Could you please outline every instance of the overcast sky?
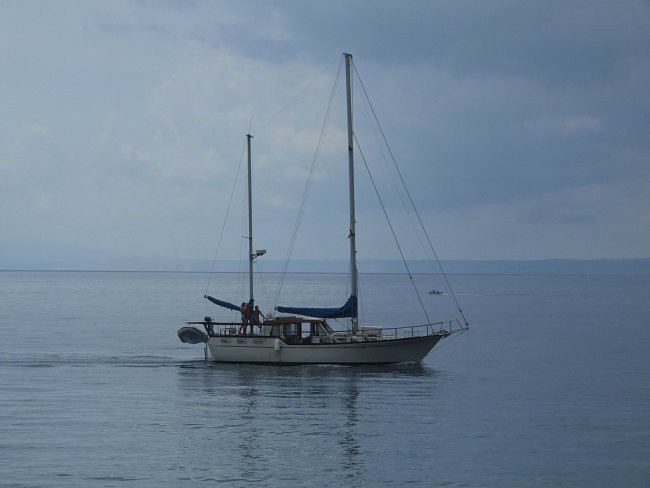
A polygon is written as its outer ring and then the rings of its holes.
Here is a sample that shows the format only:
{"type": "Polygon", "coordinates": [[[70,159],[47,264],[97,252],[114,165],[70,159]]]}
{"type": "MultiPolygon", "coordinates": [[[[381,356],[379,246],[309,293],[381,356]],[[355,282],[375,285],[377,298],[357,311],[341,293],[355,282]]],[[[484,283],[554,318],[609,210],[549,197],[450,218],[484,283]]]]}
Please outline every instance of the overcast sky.
{"type": "MultiPolygon", "coordinates": [[[[135,256],[212,259],[249,126],[254,137],[256,248],[266,248],[274,259],[284,258],[342,52],[350,52],[438,253],[445,259],[508,259],[648,257],[650,248],[650,7],[649,1],[294,1],[0,1],[0,247],[4,252],[95,249],[135,256]]],[[[343,258],[347,257],[346,145],[340,85],[315,174],[295,257],[343,258]]],[[[397,257],[358,156],[358,232],[361,258],[397,257]]],[[[370,148],[377,142],[371,129],[362,134],[368,111],[361,104],[355,110],[360,142],[380,186],[391,187],[386,161],[370,148]]],[[[233,258],[241,245],[243,197],[237,188],[220,257],[233,258]]],[[[385,198],[412,257],[420,257],[406,234],[406,220],[395,199],[385,198]]]]}

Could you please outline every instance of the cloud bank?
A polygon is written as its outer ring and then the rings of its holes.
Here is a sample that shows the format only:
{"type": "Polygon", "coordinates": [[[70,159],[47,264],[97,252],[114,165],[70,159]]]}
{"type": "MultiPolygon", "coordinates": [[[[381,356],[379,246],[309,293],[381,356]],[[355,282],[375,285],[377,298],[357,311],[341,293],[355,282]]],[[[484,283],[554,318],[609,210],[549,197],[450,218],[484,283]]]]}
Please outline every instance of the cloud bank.
{"type": "MultiPolygon", "coordinates": [[[[257,242],[278,258],[284,256],[342,51],[352,52],[381,123],[440,254],[449,259],[511,259],[643,257],[650,248],[650,94],[650,6],[644,1],[608,2],[327,2],[25,2],[0,2],[0,105],[0,243],[5,249],[77,246],[130,255],[200,259],[211,258],[250,126],[254,139],[257,242]]],[[[345,147],[335,143],[344,134],[342,105],[333,110],[296,251],[297,257],[341,258],[347,252],[345,147]]],[[[360,253],[369,258],[394,258],[395,250],[378,210],[359,205],[360,253]]],[[[243,198],[236,191],[228,235],[242,236],[243,198]]],[[[393,185],[380,154],[370,151],[379,185],[393,185]]],[[[375,134],[365,127],[366,111],[356,109],[359,140],[372,143],[375,134]]],[[[400,229],[409,227],[398,200],[386,200],[400,229]]],[[[375,198],[359,166],[359,199],[375,198]]],[[[241,239],[222,248],[224,259],[238,256],[241,239]]],[[[414,258],[422,257],[419,243],[405,245],[414,258]]]]}

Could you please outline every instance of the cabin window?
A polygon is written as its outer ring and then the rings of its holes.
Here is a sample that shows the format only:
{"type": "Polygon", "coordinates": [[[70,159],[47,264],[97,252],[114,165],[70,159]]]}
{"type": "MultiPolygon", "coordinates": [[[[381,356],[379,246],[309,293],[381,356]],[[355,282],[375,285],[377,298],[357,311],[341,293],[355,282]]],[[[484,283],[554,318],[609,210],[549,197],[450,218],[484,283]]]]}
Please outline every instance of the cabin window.
{"type": "Polygon", "coordinates": [[[324,332],[324,335],[329,335],[333,333],[334,331],[325,321],[320,324],[320,327],[322,327],[324,332]]]}
{"type": "Polygon", "coordinates": [[[311,324],[304,324],[304,326],[302,329],[301,337],[304,342],[307,338],[308,338],[313,335],[313,325],[311,324]]]}
{"type": "Polygon", "coordinates": [[[284,325],[284,341],[288,344],[297,344],[300,342],[301,324],[299,323],[289,323],[284,325]]]}
{"type": "Polygon", "coordinates": [[[286,324],[284,327],[284,335],[287,336],[296,336],[300,334],[300,324],[294,323],[289,323],[291,324],[286,324]]]}

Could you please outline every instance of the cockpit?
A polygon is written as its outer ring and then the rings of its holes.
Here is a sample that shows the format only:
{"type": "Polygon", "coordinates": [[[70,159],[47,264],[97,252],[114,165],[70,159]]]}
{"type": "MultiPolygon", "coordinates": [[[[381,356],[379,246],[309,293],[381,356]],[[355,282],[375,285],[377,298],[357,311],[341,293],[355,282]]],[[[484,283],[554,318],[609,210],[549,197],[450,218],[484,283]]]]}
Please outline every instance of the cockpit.
{"type": "Polygon", "coordinates": [[[277,318],[266,320],[262,328],[262,335],[268,337],[280,337],[285,343],[290,345],[301,344],[310,344],[326,342],[331,342],[331,336],[334,332],[328,324],[324,320],[310,319],[306,319],[298,317],[277,317],[277,318]]]}

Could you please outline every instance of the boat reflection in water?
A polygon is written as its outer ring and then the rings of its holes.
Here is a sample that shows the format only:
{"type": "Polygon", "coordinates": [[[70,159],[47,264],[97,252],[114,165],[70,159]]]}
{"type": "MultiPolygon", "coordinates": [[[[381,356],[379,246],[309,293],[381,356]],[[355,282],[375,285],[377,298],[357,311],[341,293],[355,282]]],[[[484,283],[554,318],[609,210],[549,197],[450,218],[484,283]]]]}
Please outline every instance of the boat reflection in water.
{"type": "MultiPolygon", "coordinates": [[[[418,382],[436,385],[441,375],[423,365],[362,366],[343,367],[303,366],[280,368],[270,366],[214,364],[202,362],[185,363],[178,368],[177,387],[182,390],[183,404],[180,409],[193,426],[187,430],[187,444],[208,455],[211,461],[192,476],[218,481],[233,480],[254,484],[285,483],[289,486],[304,482],[306,476],[319,476],[323,482],[312,486],[362,486],[377,459],[368,457],[390,436],[396,420],[412,415],[401,408],[399,398],[403,399],[402,378],[408,377],[418,382]],[[199,429],[195,422],[201,418],[199,429]]],[[[427,395],[431,395],[432,387],[427,387],[427,395]]]]}

